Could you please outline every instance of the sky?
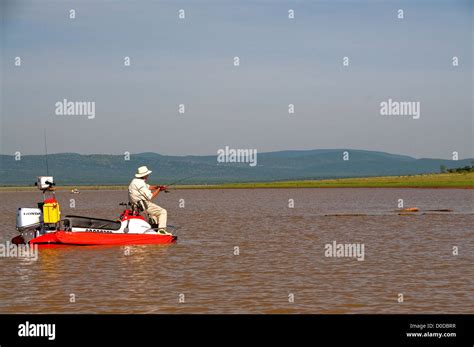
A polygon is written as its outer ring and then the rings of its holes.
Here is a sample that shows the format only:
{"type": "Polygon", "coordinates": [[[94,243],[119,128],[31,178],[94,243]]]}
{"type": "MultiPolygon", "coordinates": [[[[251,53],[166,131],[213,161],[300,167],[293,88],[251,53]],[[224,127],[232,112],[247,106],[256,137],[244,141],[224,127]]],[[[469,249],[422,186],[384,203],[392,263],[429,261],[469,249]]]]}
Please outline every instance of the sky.
{"type": "Polygon", "coordinates": [[[49,153],[113,154],[151,152],[169,155],[215,155],[219,148],[256,149],[261,152],[295,149],[321,149],[338,148],[376,150],[416,157],[451,158],[454,151],[462,158],[474,157],[473,140],[473,2],[469,0],[351,1],[216,1],[100,1],[0,0],[1,24],[1,84],[0,153],[44,154],[43,133],[46,128],[49,153]],[[380,103],[387,100],[420,102],[420,118],[380,115],[380,103]],[[95,117],[55,114],[55,103],[62,100],[95,102],[95,117]],[[288,9],[294,9],[295,19],[288,19],[288,9]],[[294,104],[295,114],[288,114],[288,104],[294,104]],[[179,9],[185,10],[185,19],[178,19],[179,9]],[[184,115],[178,112],[179,103],[185,105],[184,115]],[[21,66],[15,66],[15,57],[21,57],[21,66]],[[130,57],[130,66],[124,66],[124,57],[130,57]],[[343,57],[349,57],[349,66],[343,66],[343,57]],[[69,18],[71,8],[75,10],[76,19],[69,18]],[[399,9],[403,10],[404,19],[397,18],[399,9]],[[453,57],[458,57],[458,67],[452,64],[453,57]],[[236,55],[241,65],[233,66],[236,55]]]}

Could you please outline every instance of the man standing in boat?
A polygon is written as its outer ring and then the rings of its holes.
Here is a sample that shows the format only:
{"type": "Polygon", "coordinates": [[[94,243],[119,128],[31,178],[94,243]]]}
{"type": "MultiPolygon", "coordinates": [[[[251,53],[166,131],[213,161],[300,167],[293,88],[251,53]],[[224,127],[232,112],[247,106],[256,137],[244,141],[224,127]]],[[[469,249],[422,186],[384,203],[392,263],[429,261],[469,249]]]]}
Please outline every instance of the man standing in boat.
{"type": "Polygon", "coordinates": [[[128,188],[129,196],[129,202],[137,204],[142,204],[150,218],[158,225],[158,232],[162,234],[169,234],[166,230],[167,222],[167,210],[155,204],[150,200],[154,199],[158,195],[160,191],[166,190],[166,187],[162,186],[155,186],[147,184],[147,180],[152,171],[145,166],[138,167],[138,169],[134,179],[133,178],[128,188]]]}

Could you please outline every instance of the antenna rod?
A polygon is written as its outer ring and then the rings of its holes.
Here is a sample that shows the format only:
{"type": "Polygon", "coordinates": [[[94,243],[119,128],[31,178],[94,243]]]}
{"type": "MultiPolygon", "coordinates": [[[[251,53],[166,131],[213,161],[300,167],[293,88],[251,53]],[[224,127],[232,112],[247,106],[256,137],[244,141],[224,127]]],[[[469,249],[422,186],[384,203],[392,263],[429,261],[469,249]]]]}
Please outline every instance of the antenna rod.
{"type": "Polygon", "coordinates": [[[44,141],[45,155],[46,171],[46,175],[49,176],[49,173],[48,158],[47,143],[46,138],[46,129],[44,129],[44,141]]]}

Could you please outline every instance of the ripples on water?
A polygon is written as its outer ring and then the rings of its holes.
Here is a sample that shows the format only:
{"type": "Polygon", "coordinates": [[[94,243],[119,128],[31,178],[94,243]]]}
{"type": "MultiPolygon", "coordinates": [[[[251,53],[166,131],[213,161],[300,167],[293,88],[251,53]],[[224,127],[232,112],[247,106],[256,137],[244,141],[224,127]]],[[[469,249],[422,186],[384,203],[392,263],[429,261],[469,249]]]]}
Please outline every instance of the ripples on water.
{"type": "MultiPolygon", "coordinates": [[[[23,259],[1,258],[0,312],[43,313],[350,313],[474,313],[474,285],[473,190],[386,189],[260,189],[256,190],[183,190],[160,196],[157,202],[168,210],[169,223],[178,226],[178,244],[110,247],[68,247],[41,249],[38,261],[23,259]],[[366,260],[324,257],[324,245],[335,241],[342,243],[364,243],[366,260]],[[394,212],[399,198],[405,199],[405,206],[416,206],[423,210],[450,208],[456,213],[399,216],[394,212]],[[325,214],[369,213],[369,216],[325,216],[325,214]],[[452,256],[452,246],[459,246],[459,256],[452,256]],[[403,293],[405,302],[397,303],[398,293],[403,293]],[[180,198],[185,199],[185,208],[177,207],[180,198]],[[295,208],[288,208],[288,199],[294,199],[295,208]],[[184,294],[185,303],[178,303],[179,294],[184,294]],[[289,303],[289,293],[294,294],[294,303],[289,303]],[[239,255],[234,255],[235,247],[239,248],[239,255]],[[70,302],[72,293],[76,302],[70,302]]],[[[119,202],[126,200],[126,191],[83,191],[79,196],[60,191],[58,196],[64,214],[89,215],[105,218],[115,218],[120,212],[119,202]],[[73,211],[67,207],[71,198],[76,199],[76,207],[73,211]]],[[[2,192],[0,201],[1,243],[15,236],[15,214],[18,207],[35,206],[40,194],[29,192],[2,192]]]]}

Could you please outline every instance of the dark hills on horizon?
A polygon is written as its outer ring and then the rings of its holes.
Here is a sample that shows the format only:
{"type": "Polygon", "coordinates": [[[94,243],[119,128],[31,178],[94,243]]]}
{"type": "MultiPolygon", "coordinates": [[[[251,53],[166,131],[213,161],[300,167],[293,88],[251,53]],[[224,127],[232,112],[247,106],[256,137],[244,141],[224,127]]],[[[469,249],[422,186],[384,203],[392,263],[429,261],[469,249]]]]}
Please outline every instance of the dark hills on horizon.
{"type": "MultiPolygon", "coordinates": [[[[124,160],[124,155],[114,155],[100,154],[84,155],[72,153],[49,154],[47,158],[49,174],[55,176],[55,182],[59,185],[115,185],[128,184],[139,166],[145,165],[153,171],[151,181],[162,184],[168,184],[181,180],[180,184],[211,184],[237,182],[246,182],[335,178],[400,175],[409,175],[439,172],[441,164],[448,168],[471,166],[474,159],[451,160],[428,158],[417,159],[407,156],[375,151],[340,149],[318,149],[316,150],[290,150],[274,152],[258,153],[257,166],[253,167],[246,163],[217,163],[217,155],[201,156],[171,156],[148,152],[130,155],[130,160],[124,160]],[[346,150],[349,154],[349,160],[343,160],[343,154],[346,150]]],[[[0,185],[32,185],[38,175],[46,175],[46,161],[44,155],[23,155],[19,161],[10,155],[0,155],[0,185]]]]}

